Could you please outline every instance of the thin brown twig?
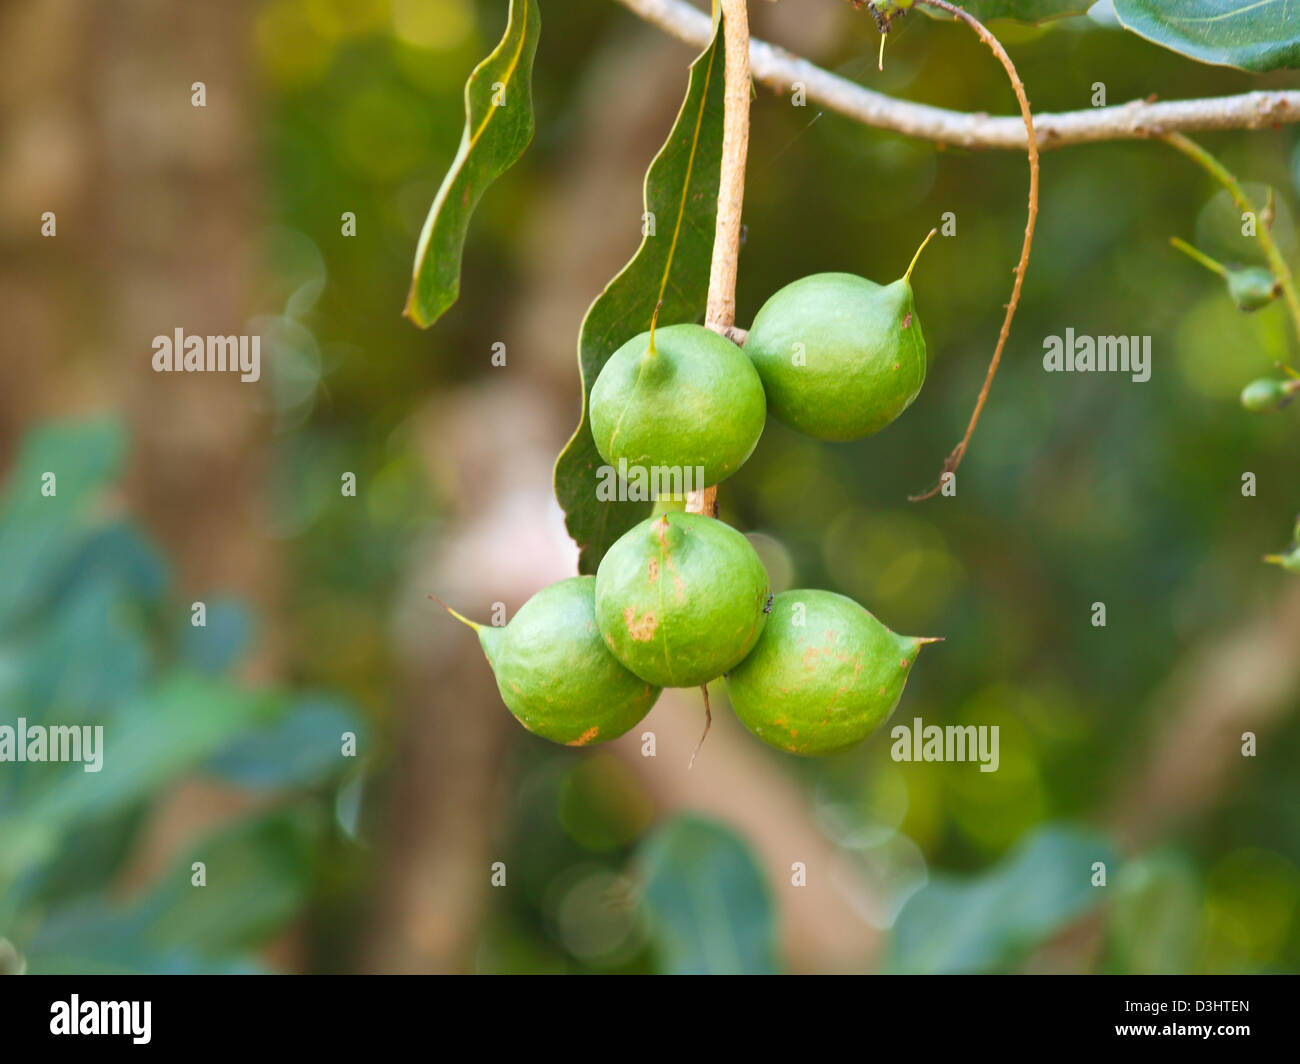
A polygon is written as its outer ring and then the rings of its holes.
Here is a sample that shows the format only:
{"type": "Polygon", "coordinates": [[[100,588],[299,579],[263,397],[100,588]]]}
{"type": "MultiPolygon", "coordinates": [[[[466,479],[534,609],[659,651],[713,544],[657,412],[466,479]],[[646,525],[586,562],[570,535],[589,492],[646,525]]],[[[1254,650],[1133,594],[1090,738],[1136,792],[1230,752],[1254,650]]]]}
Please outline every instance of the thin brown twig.
{"type": "Polygon", "coordinates": [[[706,716],[706,722],[704,730],[693,752],[688,765],[688,769],[692,768],[703,744],[709,733],[712,721],[710,700],[707,683],[700,685],[704,700],[706,716]]]}
{"type": "Polygon", "coordinates": [[[908,498],[913,502],[931,498],[943,488],[945,475],[956,471],[966,451],[986,401],[1004,349],[1019,300],[1031,249],[1038,207],[1039,168],[1037,143],[1034,133],[1033,119],[1024,86],[1010,58],[1000,43],[979,20],[961,8],[944,0],[916,0],[920,4],[947,12],[968,25],[991,50],[1006,72],[1016,96],[1025,128],[1030,174],[1027,223],[1020,257],[1015,270],[1015,280],[995,349],[964,436],[945,461],[939,481],[930,491],[908,498]]]}

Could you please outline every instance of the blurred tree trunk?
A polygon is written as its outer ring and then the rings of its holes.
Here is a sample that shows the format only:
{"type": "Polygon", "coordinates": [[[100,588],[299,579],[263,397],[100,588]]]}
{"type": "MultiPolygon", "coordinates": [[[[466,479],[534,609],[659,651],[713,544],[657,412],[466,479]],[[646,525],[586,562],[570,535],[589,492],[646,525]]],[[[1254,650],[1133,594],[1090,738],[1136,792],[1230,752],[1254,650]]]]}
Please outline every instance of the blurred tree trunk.
{"type": "MultiPolygon", "coordinates": [[[[178,4],[162,0],[49,0],[7,5],[0,24],[9,64],[0,75],[0,233],[7,249],[0,278],[0,306],[9,332],[0,369],[0,446],[7,457],[24,429],[47,416],[107,408],[124,412],[134,441],[128,501],[176,564],[180,593],[197,596],[218,590],[235,592],[269,609],[276,599],[275,556],[260,516],[267,423],[260,410],[268,385],[240,383],[236,374],[163,374],[152,371],[152,337],[182,328],[188,333],[230,335],[244,332],[258,278],[258,169],[253,155],[248,61],[251,4],[178,4]],[[55,212],[57,236],[41,237],[41,214],[55,212]],[[191,85],[206,85],[207,107],[193,107],[191,85]]],[[[259,649],[265,665],[273,656],[264,640],[259,649]]]]}
{"type": "Polygon", "coordinates": [[[82,347],[83,315],[69,312],[81,305],[76,296],[88,279],[78,265],[89,238],[74,239],[75,218],[84,218],[92,180],[87,168],[92,133],[84,108],[87,81],[80,71],[83,49],[76,4],[53,2],[46,4],[9,4],[0,10],[0,39],[5,41],[6,62],[0,65],[0,292],[0,315],[5,323],[5,339],[0,348],[0,461],[8,467],[22,434],[29,424],[55,406],[55,371],[70,363],[69,352],[82,347]],[[62,237],[42,237],[42,212],[55,210],[62,237]]]}

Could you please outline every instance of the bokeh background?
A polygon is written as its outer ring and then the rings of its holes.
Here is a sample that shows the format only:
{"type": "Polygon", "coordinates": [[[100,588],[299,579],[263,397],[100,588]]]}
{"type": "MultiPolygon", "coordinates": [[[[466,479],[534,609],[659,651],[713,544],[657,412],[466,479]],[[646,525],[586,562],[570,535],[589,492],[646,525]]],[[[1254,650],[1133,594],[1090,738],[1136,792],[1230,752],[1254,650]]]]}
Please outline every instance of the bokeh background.
{"type": "MultiPolygon", "coordinates": [[[[733,720],[717,687],[714,728],[693,770],[685,767],[704,720],[698,692],[669,692],[633,734],[590,752],[556,748],[523,732],[503,708],[473,637],[426,598],[433,591],[473,617],[522,601],[576,564],[550,491],[550,467],[579,417],[576,335],[586,307],[639,243],[642,176],[679,108],[691,52],[610,2],[546,3],[536,76],[537,138],[474,216],[458,305],[427,334],[400,318],[419,226],[461,137],[463,81],[506,22],[501,0],[278,0],[206,4],[12,0],[0,10],[0,467],[0,722],[104,723],[106,768],[0,764],[0,971],[1293,971],[1300,967],[1300,580],[1259,560],[1287,543],[1300,500],[1295,412],[1248,416],[1236,394],[1298,348],[1281,305],[1242,316],[1213,277],[1167,245],[1176,234],[1229,261],[1258,261],[1226,197],[1184,158],[1155,142],[1076,146],[1044,155],[1039,233],[1010,347],[954,498],[909,505],[960,435],[992,349],[1024,226],[1026,161],[1015,153],[969,153],[882,133],[760,90],[754,104],[737,322],[786,281],[824,269],[895,278],[942,211],[956,212],[957,236],[933,243],[913,278],[932,368],[916,405],[879,436],[849,445],[819,445],[771,423],[752,460],[721,491],[722,516],[755,536],[777,587],[824,586],[858,598],[895,629],[947,638],[921,656],[895,720],[999,726],[1001,767],[892,762],[885,731],[852,752],[813,763],[769,751],[733,720]],[[175,330],[264,336],[262,383],[151,372],[151,337],[175,330]],[[1152,380],[1043,373],[1042,338],[1065,331],[1152,336],[1152,380]],[[46,470],[58,470],[58,497],[39,495],[46,470]],[[42,212],[56,212],[57,237],[40,236],[42,212]]],[[[753,32],[885,93],[968,111],[1013,113],[1004,74],[968,32],[909,15],[877,73],[874,22],[839,0],[754,2],[753,32]]],[[[1198,65],[1118,30],[1103,14],[1032,29],[998,24],[1038,111],[1087,108],[1100,81],[1109,101],[1213,95],[1300,83],[1198,65]]],[[[1204,135],[1255,196],[1277,190],[1276,240],[1295,263],[1300,166],[1295,129],[1204,135]]]]}

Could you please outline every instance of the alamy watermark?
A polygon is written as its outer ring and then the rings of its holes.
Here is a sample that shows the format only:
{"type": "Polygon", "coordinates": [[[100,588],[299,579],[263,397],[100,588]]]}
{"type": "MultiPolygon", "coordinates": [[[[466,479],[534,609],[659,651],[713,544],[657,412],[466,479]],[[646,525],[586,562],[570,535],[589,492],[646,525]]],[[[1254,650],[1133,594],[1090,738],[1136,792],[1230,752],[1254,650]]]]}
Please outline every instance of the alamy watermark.
{"type": "Polygon", "coordinates": [[[1064,337],[1053,335],[1044,338],[1043,369],[1048,372],[1115,372],[1130,373],[1134,382],[1147,382],[1151,377],[1151,336],[1077,336],[1072,328],[1067,328],[1064,337]]]}
{"type": "Polygon", "coordinates": [[[81,1000],[78,994],[72,994],[69,1001],[57,1000],[51,1004],[50,1034],[55,1035],[95,1035],[130,1036],[134,1044],[148,1044],[151,1040],[151,1001],[111,1001],[81,1000]]]}
{"type": "Polygon", "coordinates": [[[996,772],[1000,763],[999,750],[999,725],[973,725],[924,725],[922,719],[917,716],[910,727],[902,723],[892,728],[890,734],[894,742],[890,749],[893,761],[932,761],[955,762],[979,761],[981,772],[996,772]]]}
{"type": "Polygon", "coordinates": [[[0,762],[82,762],[84,772],[98,773],[103,767],[103,726],[29,725],[25,717],[19,717],[16,725],[0,725],[0,762]]]}
{"type": "Polygon", "coordinates": [[[622,501],[641,502],[666,498],[683,497],[692,491],[701,491],[708,486],[705,481],[703,466],[689,467],[628,465],[626,459],[620,457],[617,468],[604,464],[597,469],[596,497],[601,502],[622,501]]]}
{"type": "Polygon", "coordinates": [[[176,327],[173,336],[159,335],[152,340],[153,351],[152,366],[156,372],[238,372],[243,382],[257,382],[260,378],[260,335],[217,336],[185,335],[182,328],[176,327]]]}

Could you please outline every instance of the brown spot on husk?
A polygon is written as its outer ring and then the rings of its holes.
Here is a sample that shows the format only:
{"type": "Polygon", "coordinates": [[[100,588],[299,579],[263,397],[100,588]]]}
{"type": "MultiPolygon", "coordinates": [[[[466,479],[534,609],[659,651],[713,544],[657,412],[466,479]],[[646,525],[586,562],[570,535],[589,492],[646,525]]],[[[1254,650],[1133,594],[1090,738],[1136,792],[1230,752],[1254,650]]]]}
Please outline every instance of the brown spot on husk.
{"type": "Polygon", "coordinates": [[[651,558],[649,561],[649,583],[652,585],[657,582],[659,574],[659,564],[657,559],[651,558]]]}
{"type": "Polygon", "coordinates": [[[648,613],[638,621],[636,617],[634,607],[628,606],[623,612],[624,622],[630,636],[635,642],[647,642],[653,639],[658,624],[656,616],[652,613],[648,613]]]}
{"type": "Polygon", "coordinates": [[[599,733],[599,727],[594,725],[577,738],[565,744],[571,747],[579,747],[584,746],[591,742],[599,733]]]}

